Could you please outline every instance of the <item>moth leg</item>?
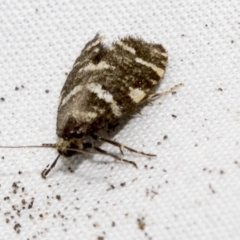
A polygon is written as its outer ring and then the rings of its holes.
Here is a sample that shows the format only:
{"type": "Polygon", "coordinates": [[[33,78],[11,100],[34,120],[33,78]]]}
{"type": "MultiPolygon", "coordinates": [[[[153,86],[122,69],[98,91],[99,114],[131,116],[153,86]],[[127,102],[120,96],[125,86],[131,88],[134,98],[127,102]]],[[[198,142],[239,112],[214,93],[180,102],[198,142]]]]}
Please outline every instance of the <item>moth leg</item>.
{"type": "Polygon", "coordinates": [[[145,153],[141,151],[136,150],[126,146],[123,144],[119,142],[115,141],[102,137],[98,136],[94,134],[93,137],[100,140],[107,142],[115,146],[119,147],[122,154],[123,156],[123,151],[121,151],[125,148],[132,152],[133,152],[144,155],[149,156],[155,156],[157,155],[145,153]]]}
{"type": "Polygon", "coordinates": [[[108,152],[98,147],[94,147],[95,150],[100,153],[104,155],[107,155],[112,157],[116,159],[117,160],[131,164],[136,168],[138,168],[136,163],[132,161],[130,161],[126,159],[121,158],[118,156],[114,154],[108,152]]]}
{"type": "Polygon", "coordinates": [[[55,166],[60,156],[60,154],[59,154],[52,164],[49,166],[48,164],[46,167],[42,172],[41,174],[42,178],[46,179],[46,177],[49,173],[55,166]]]}
{"type": "Polygon", "coordinates": [[[150,95],[145,99],[148,101],[153,101],[155,97],[156,98],[160,96],[165,95],[171,92],[176,88],[184,84],[182,83],[178,83],[180,84],[177,84],[161,92],[158,92],[150,95]]]}

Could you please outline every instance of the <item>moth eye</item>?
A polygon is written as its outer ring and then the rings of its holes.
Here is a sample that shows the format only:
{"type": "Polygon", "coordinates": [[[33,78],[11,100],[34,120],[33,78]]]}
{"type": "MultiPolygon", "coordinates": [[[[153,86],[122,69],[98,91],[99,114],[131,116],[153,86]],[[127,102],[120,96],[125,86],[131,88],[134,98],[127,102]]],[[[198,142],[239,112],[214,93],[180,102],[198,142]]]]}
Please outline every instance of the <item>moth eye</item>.
{"type": "Polygon", "coordinates": [[[88,142],[84,143],[83,142],[83,147],[86,148],[92,148],[93,147],[92,143],[88,142]]]}
{"type": "Polygon", "coordinates": [[[83,133],[78,133],[78,129],[77,128],[74,132],[74,130],[69,132],[69,138],[82,138],[83,137],[83,133]]]}

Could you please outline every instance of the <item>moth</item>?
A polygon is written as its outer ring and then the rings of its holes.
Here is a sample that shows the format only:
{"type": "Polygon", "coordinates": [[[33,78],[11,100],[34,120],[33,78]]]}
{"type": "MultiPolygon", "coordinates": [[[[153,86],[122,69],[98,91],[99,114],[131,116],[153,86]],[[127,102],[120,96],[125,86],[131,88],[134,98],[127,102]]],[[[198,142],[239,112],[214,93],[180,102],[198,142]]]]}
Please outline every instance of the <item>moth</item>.
{"type": "Polygon", "coordinates": [[[41,146],[28,146],[31,147],[45,147],[56,148],[59,154],[53,163],[45,168],[41,175],[44,179],[56,164],[60,155],[69,157],[77,153],[86,153],[91,154],[98,153],[111,156],[117,160],[129,163],[137,167],[136,163],[123,158],[120,156],[110,153],[99,147],[95,146],[94,141],[100,140],[111,144],[120,148],[121,152],[124,148],[134,152],[150,156],[154,155],[135,150],[115,141],[98,135],[98,131],[110,125],[116,124],[122,117],[132,114],[136,108],[140,107],[149,101],[160,95],[160,93],[153,93],[155,88],[163,77],[166,68],[168,56],[166,51],[161,44],[147,43],[141,38],[129,36],[119,39],[108,46],[103,43],[103,39],[99,33],[94,38],[86,44],[74,64],[61,91],[58,108],[57,117],[57,130],[58,142],[55,144],[44,144],[41,146]],[[87,140],[89,137],[93,139],[93,143],[87,140]]]}

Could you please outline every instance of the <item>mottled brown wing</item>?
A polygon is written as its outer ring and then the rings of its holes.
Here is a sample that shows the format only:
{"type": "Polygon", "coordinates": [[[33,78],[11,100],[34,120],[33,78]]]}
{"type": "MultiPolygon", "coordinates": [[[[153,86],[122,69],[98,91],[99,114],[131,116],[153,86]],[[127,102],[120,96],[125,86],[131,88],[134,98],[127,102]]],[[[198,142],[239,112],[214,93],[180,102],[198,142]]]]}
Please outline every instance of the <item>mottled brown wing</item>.
{"type": "Polygon", "coordinates": [[[121,39],[113,44],[109,47],[105,47],[102,43],[101,37],[97,34],[94,39],[87,44],[78,58],[75,63],[62,90],[59,103],[57,123],[57,135],[64,138],[81,137],[104,127],[108,124],[114,123],[119,119],[133,111],[143,100],[147,98],[154,88],[162,78],[164,74],[167,62],[167,54],[164,48],[158,44],[147,43],[140,38],[128,37],[121,39]]]}

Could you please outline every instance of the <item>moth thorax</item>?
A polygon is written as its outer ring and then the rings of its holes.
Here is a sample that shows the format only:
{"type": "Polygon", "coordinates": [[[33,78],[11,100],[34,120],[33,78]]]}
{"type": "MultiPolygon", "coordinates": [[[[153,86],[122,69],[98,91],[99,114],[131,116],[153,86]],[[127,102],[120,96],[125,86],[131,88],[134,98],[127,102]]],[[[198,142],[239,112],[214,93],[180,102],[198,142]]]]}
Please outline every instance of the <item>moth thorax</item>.
{"type": "Polygon", "coordinates": [[[66,157],[69,157],[77,153],[77,150],[81,150],[83,149],[82,140],[80,138],[76,138],[66,139],[60,138],[58,139],[57,148],[58,152],[62,155],[66,157]],[[73,150],[75,149],[76,151],[73,150]]]}

